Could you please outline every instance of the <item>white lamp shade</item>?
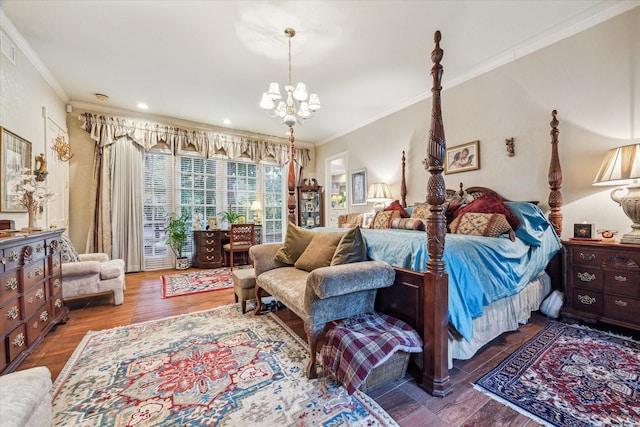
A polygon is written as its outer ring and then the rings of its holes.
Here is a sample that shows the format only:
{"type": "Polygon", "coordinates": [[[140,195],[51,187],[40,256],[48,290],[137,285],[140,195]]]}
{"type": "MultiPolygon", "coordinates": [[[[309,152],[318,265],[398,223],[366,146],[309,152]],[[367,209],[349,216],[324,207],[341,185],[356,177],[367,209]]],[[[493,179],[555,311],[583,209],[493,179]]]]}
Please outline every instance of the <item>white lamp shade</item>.
{"type": "Polygon", "coordinates": [[[634,144],[616,148],[608,151],[594,180],[593,185],[622,185],[627,184],[640,177],[640,144],[634,144]]]}
{"type": "Polygon", "coordinates": [[[303,83],[298,83],[295,90],[294,89],[293,96],[294,98],[299,101],[305,101],[308,97],[308,95],[306,91],[306,85],[303,83]]]}
{"type": "Polygon", "coordinates": [[[279,84],[276,82],[271,82],[269,88],[268,92],[269,98],[270,96],[272,100],[276,100],[281,99],[281,95],[279,87],[279,84]]]}
{"type": "Polygon", "coordinates": [[[382,182],[378,182],[370,185],[367,196],[367,202],[382,202],[387,201],[392,199],[391,193],[387,184],[382,182]]]}
{"type": "Polygon", "coordinates": [[[257,211],[262,210],[261,204],[260,201],[256,201],[258,200],[254,201],[253,201],[250,208],[251,211],[257,211]]]}
{"type": "Polygon", "coordinates": [[[286,114],[286,105],[284,101],[280,101],[276,110],[276,114],[280,117],[284,117],[286,114]]]}
{"type": "Polygon", "coordinates": [[[265,92],[263,95],[259,105],[263,109],[268,110],[273,109],[275,105],[274,104],[273,99],[265,92]]]}
{"type": "Polygon", "coordinates": [[[319,109],[322,107],[321,106],[318,95],[316,94],[311,94],[309,98],[308,106],[310,110],[314,111],[319,109]]]}
{"type": "Polygon", "coordinates": [[[311,116],[311,112],[309,109],[307,102],[301,102],[298,112],[298,114],[300,117],[307,118],[311,116]]]}

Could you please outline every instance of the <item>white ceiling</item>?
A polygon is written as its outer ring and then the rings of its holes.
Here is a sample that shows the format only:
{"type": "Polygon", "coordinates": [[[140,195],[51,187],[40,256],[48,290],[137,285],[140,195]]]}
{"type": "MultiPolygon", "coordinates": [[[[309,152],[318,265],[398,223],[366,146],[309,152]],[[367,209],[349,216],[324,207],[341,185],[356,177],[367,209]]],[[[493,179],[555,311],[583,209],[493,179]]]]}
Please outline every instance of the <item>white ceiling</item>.
{"type": "Polygon", "coordinates": [[[298,34],[292,40],[292,80],[305,82],[309,91],[318,93],[323,106],[314,118],[296,127],[296,139],[318,144],[328,141],[427,97],[431,88],[430,72],[434,30],[441,30],[445,89],[601,22],[640,5],[636,0],[511,1],[434,1],[206,1],[2,0],[0,18],[10,37],[24,50],[20,36],[25,39],[34,61],[64,101],[80,108],[97,102],[95,92],[110,96],[100,107],[135,111],[139,101],[150,105],[149,113],[220,127],[226,117],[234,129],[283,137],[287,128],[277,120],[266,116],[257,104],[270,81],[278,81],[283,87],[287,79],[287,41],[284,28],[293,26],[298,34]]]}

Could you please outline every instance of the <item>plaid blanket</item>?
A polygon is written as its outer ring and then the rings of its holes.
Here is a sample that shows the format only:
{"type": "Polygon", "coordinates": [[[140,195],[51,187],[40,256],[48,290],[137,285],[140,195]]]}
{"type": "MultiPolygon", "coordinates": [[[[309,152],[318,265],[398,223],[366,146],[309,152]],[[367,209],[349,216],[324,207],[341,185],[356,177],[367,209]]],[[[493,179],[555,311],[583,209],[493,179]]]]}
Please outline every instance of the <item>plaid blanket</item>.
{"type": "Polygon", "coordinates": [[[366,379],[371,370],[385,362],[396,351],[401,350],[407,352],[421,352],[423,344],[417,332],[404,322],[382,313],[366,313],[344,320],[326,333],[325,340],[321,353],[324,373],[332,372],[338,381],[344,385],[350,396],[358,389],[366,379]]]}

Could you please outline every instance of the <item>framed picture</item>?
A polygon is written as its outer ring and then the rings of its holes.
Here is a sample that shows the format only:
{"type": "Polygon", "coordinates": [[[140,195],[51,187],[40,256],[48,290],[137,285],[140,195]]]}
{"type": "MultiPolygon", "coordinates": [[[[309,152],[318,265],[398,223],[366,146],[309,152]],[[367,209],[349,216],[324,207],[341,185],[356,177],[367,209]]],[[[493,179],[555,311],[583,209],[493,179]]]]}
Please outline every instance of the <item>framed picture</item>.
{"type": "Polygon", "coordinates": [[[362,228],[370,228],[371,226],[371,224],[375,216],[375,213],[371,212],[369,212],[363,214],[363,223],[362,228]]]}
{"type": "Polygon", "coordinates": [[[0,174],[1,178],[0,195],[0,211],[5,212],[26,212],[27,208],[12,200],[16,194],[15,184],[20,177],[22,168],[31,169],[31,143],[15,134],[0,126],[0,174]]]}
{"type": "Polygon", "coordinates": [[[209,216],[208,218],[207,216],[208,225],[208,229],[210,230],[214,230],[219,229],[219,227],[218,218],[215,216],[209,216]]]}
{"type": "Polygon", "coordinates": [[[480,164],[479,141],[477,140],[469,143],[452,147],[447,147],[445,161],[445,174],[455,173],[479,169],[480,168],[480,164]]]}
{"type": "Polygon", "coordinates": [[[351,205],[367,205],[366,196],[367,189],[366,174],[366,169],[362,169],[350,173],[351,179],[351,205]]]}

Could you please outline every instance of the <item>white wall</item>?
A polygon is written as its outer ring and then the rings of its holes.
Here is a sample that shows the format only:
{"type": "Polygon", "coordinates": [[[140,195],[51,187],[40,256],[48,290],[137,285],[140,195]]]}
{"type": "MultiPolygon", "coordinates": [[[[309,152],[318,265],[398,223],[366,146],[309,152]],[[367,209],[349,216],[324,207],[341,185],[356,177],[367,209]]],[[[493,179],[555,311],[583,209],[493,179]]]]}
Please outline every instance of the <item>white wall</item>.
{"type": "MultiPolygon", "coordinates": [[[[58,169],[54,167],[53,153],[47,140],[47,135],[51,135],[51,131],[47,132],[47,127],[51,127],[53,121],[65,129],[66,125],[65,101],[60,98],[30,61],[18,44],[18,36],[15,41],[9,34],[14,34],[15,30],[0,10],[0,29],[16,48],[16,59],[14,64],[4,55],[0,53],[0,125],[30,142],[32,146],[32,167],[35,156],[43,152],[50,166],[47,182],[51,188],[65,187],[67,177],[63,173],[55,173],[58,169]],[[46,114],[53,120],[46,120],[43,114],[44,107],[46,114]]],[[[0,218],[14,220],[18,229],[27,226],[27,213],[0,212],[0,218]]],[[[38,221],[40,226],[48,227],[49,225],[46,216],[38,221]]],[[[56,213],[55,225],[64,225],[64,220],[60,223],[59,213],[56,213]]],[[[65,198],[64,193],[60,197],[65,198]]],[[[63,129],[59,132],[67,131],[63,129]]]]}
{"type": "MultiPolygon", "coordinates": [[[[444,67],[442,106],[447,146],[451,147],[476,140],[480,141],[480,170],[445,175],[447,188],[457,188],[458,184],[489,186],[508,198],[518,200],[539,200],[543,209],[548,209],[549,184],[547,178],[550,155],[550,133],[551,110],[558,109],[560,140],[559,148],[564,177],[562,186],[564,223],[563,238],[571,237],[574,223],[586,221],[600,228],[618,229],[621,233],[629,231],[631,222],[609,197],[610,187],[593,187],[591,183],[607,150],[640,138],[640,7],[597,26],[452,88],[447,88],[447,59],[457,53],[447,51],[447,35],[443,33],[444,67]],[[505,139],[515,137],[515,157],[507,157],[505,139]]],[[[350,171],[367,167],[369,183],[379,180],[388,182],[395,198],[400,198],[401,151],[407,151],[407,173],[408,203],[425,199],[427,174],[423,166],[430,124],[431,99],[412,106],[318,147],[316,168],[319,174],[324,175],[324,157],[348,150],[350,171]]],[[[349,206],[351,212],[370,211],[372,206],[349,206]]],[[[425,68],[425,78],[430,86],[430,76],[425,68]]]]}

